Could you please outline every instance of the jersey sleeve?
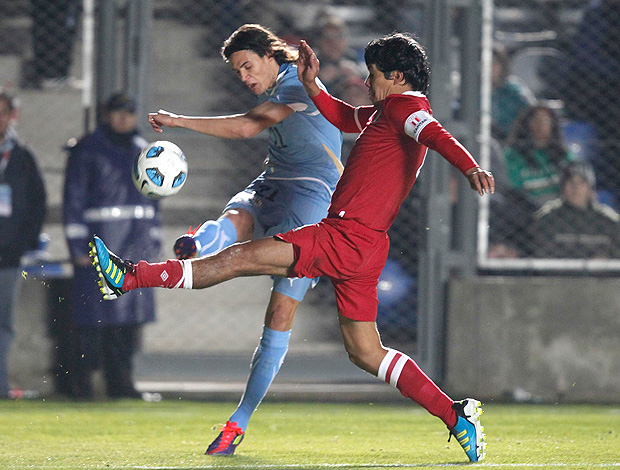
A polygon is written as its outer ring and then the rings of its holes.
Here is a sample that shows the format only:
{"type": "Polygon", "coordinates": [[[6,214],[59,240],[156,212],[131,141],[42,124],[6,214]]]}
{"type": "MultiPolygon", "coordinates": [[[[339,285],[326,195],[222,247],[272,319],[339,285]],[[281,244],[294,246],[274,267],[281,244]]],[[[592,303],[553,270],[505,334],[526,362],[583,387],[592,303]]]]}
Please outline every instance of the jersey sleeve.
{"type": "Polygon", "coordinates": [[[400,131],[414,139],[419,143],[439,153],[444,158],[463,173],[479,165],[463,145],[450,134],[433,116],[426,97],[415,97],[407,99],[401,99],[390,102],[386,111],[400,131]]]}
{"type": "Polygon", "coordinates": [[[354,107],[347,103],[332,96],[323,89],[317,96],[312,98],[312,100],[318,109],[325,118],[342,132],[351,133],[360,133],[365,127],[369,119],[375,111],[374,106],[366,106],[354,107]]]}
{"type": "Polygon", "coordinates": [[[417,140],[418,142],[439,153],[449,162],[464,174],[469,170],[473,168],[480,167],[468,150],[456,139],[447,131],[443,127],[438,121],[434,120],[426,125],[419,133],[417,140]]]}
{"type": "Polygon", "coordinates": [[[273,95],[268,98],[268,101],[275,103],[287,105],[296,111],[305,111],[312,104],[304,88],[298,80],[295,84],[293,80],[288,79],[282,84],[273,95]]]}

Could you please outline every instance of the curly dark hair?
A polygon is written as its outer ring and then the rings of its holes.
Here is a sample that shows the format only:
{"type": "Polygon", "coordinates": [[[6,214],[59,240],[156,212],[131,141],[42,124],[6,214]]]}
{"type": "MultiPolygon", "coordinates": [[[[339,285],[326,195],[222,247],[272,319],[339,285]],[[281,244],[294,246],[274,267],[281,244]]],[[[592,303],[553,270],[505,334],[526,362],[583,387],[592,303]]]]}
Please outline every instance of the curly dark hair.
{"type": "Polygon", "coordinates": [[[271,53],[278,64],[295,62],[298,58],[298,54],[297,50],[290,46],[282,39],[277,36],[268,29],[258,24],[245,24],[234,32],[225,41],[221,51],[222,57],[228,62],[233,53],[243,50],[248,50],[253,52],[262,57],[271,53]]]}
{"type": "Polygon", "coordinates": [[[364,56],[367,67],[373,64],[383,73],[388,80],[392,71],[399,71],[403,73],[406,83],[412,86],[413,90],[426,94],[429,86],[430,69],[428,59],[422,46],[410,35],[406,33],[393,33],[369,42],[364,51],[364,56]]]}
{"type": "Polygon", "coordinates": [[[513,125],[511,133],[508,139],[507,146],[514,149],[522,155],[530,167],[536,167],[537,163],[534,158],[534,153],[536,148],[529,124],[534,115],[541,110],[549,113],[552,121],[552,130],[550,138],[544,150],[548,155],[551,163],[554,167],[559,169],[564,162],[567,151],[561,131],[560,124],[560,119],[557,113],[554,109],[543,103],[539,103],[528,107],[521,111],[513,125]]]}

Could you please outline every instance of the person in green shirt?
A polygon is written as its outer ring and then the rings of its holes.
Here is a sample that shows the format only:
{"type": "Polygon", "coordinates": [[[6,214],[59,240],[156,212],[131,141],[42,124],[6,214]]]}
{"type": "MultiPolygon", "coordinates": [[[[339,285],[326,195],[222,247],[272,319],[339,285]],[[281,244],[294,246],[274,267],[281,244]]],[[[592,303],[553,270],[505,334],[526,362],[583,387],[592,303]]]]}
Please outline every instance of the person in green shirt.
{"type": "Polygon", "coordinates": [[[545,202],[558,196],[560,192],[560,176],[562,167],[568,163],[577,160],[577,156],[566,148],[560,129],[560,120],[555,110],[546,104],[535,104],[524,110],[515,122],[503,155],[505,164],[508,182],[512,190],[520,191],[535,207],[539,207],[545,202]]]}

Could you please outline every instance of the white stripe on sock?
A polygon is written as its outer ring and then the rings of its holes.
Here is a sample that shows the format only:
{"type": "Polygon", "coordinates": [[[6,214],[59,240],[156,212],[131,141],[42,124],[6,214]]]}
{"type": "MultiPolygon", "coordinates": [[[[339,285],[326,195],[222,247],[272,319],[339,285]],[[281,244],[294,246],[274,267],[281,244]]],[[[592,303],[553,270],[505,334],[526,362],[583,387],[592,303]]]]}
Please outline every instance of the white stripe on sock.
{"type": "Polygon", "coordinates": [[[193,287],[193,264],[191,260],[189,259],[185,259],[187,260],[183,260],[184,275],[185,281],[183,287],[186,289],[192,289],[193,287]]]}
{"type": "Polygon", "coordinates": [[[192,264],[190,259],[183,259],[185,260],[180,260],[182,265],[183,270],[183,274],[182,278],[179,283],[176,287],[181,287],[187,289],[192,289],[193,283],[192,268],[192,264]]]}
{"type": "Polygon", "coordinates": [[[396,387],[400,376],[403,369],[406,363],[410,358],[406,355],[401,353],[402,355],[397,361],[392,371],[390,379],[390,384],[395,387],[396,387]]]}
{"type": "Polygon", "coordinates": [[[385,381],[387,372],[390,365],[397,352],[392,349],[388,349],[387,353],[380,365],[378,370],[377,377],[383,381],[385,381]]]}

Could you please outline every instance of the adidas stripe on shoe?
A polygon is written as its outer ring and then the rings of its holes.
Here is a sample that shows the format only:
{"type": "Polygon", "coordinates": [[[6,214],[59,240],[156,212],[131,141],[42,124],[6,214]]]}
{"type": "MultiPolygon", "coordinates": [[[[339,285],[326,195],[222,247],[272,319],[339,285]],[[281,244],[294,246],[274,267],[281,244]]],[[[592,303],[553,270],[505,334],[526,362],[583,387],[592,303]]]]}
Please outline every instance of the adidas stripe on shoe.
{"type": "Polygon", "coordinates": [[[133,270],[134,266],[129,262],[123,260],[110,251],[99,237],[94,236],[89,245],[91,249],[89,253],[93,260],[93,264],[98,272],[100,289],[105,300],[112,300],[116,299],[125,293],[122,289],[124,278],[126,273],[133,270]]]}
{"type": "Polygon", "coordinates": [[[457,422],[454,428],[450,429],[450,435],[455,437],[467,455],[471,462],[477,462],[484,459],[486,448],[484,429],[481,425],[480,418],[482,411],[480,402],[471,398],[467,398],[452,405],[457,415],[457,422]]]}

